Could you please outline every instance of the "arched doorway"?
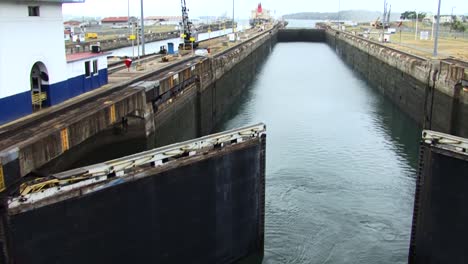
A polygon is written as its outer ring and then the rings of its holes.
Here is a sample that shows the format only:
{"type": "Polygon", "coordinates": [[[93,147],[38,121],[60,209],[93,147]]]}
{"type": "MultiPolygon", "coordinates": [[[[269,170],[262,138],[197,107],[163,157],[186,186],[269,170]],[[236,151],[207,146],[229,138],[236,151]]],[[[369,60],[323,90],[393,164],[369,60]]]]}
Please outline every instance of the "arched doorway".
{"type": "Polygon", "coordinates": [[[34,111],[40,110],[46,106],[46,101],[48,97],[47,90],[49,83],[49,78],[46,66],[41,62],[36,62],[33,66],[31,70],[30,77],[31,85],[32,107],[34,111]]]}

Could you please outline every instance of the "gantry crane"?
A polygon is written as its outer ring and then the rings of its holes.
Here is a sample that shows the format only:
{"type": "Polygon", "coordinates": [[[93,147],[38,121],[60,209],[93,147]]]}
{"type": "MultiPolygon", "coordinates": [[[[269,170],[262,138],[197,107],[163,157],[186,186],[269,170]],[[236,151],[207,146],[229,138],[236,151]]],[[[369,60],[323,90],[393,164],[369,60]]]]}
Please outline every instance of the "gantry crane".
{"type": "Polygon", "coordinates": [[[198,43],[194,34],[193,35],[192,27],[192,23],[189,19],[188,15],[188,11],[185,0],[181,0],[182,15],[182,19],[181,26],[182,26],[184,43],[181,43],[179,49],[180,47],[185,48],[183,47],[190,49],[192,48],[192,42],[194,48],[198,46],[198,43]]]}

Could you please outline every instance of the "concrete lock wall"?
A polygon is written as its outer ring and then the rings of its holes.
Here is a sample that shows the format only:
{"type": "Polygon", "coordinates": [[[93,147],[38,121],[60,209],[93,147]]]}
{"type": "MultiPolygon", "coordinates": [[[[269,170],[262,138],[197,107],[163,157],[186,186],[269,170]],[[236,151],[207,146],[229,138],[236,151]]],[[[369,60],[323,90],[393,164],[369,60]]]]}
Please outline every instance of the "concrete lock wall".
{"type": "Polygon", "coordinates": [[[47,136],[41,140],[37,141],[32,144],[21,147],[19,151],[19,167],[23,170],[22,175],[26,175],[29,172],[48,164],[51,160],[62,169],[67,166],[62,158],[69,158],[75,152],[67,153],[67,152],[74,148],[79,150],[81,144],[99,133],[108,129],[116,123],[120,123],[121,118],[126,116],[140,109],[144,108],[145,95],[143,91],[134,90],[129,92],[129,96],[122,100],[110,105],[102,105],[101,110],[91,114],[86,118],[79,120],[70,120],[70,124],[61,124],[62,126],[58,128],[56,132],[47,136]],[[68,156],[62,156],[66,153],[68,156]]]}
{"type": "MultiPolygon", "coordinates": [[[[247,41],[216,56],[203,59],[193,67],[184,68],[159,80],[150,76],[145,81],[158,81],[160,85],[145,93],[138,93],[138,104],[132,107],[132,111],[119,112],[117,107],[116,123],[100,126],[99,133],[88,133],[94,126],[88,127],[94,122],[98,122],[92,116],[90,120],[81,122],[75,125],[83,131],[75,134],[85,140],[80,142],[78,146],[73,143],[68,151],[62,152],[54,159],[46,163],[42,162],[37,172],[41,174],[53,173],[110,159],[117,158],[117,154],[121,156],[144,150],[206,135],[212,132],[221,120],[224,114],[238,99],[255,77],[258,70],[276,43],[277,29],[266,32],[253,40],[247,41]],[[162,104],[154,107],[151,97],[147,94],[152,94],[157,90],[156,94],[166,93],[171,96],[162,104]],[[121,133],[114,133],[115,129],[119,127],[119,122],[122,117],[129,117],[129,128],[121,133]],[[181,89],[175,92],[170,91],[177,82],[168,80],[178,75],[177,85],[182,85],[181,89]],[[138,114],[145,119],[132,118],[131,114],[137,111],[142,111],[138,114]],[[102,149],[113,149],[112,153],[102,153],[102,149]],[[197,77],[197,81],[186,83],[191,77],[197,77]]],[[[57,147],[60,148],[60,135],[56,135],[57,147]]],[[[31,158],[27,158],[28,162],[36,162],[31,158]]],[[[135,88],[146,89],[137,85],[135,88]]]]}
{"type": "MultiPolygon", "coordinates": [[[[67,119],[66,121],[55,124],[53,132],[32,131],[37,133],[33,134],[28,130],[23,133],[31,133],[31,137],[0,153],[0,163],[3,168],[3,175],[7,187],[18,182],[20,178],[45,166],[49,166],[51,162],[60,165],[56,168],[68,168],[67,162],[72,163],[82,157],[72,157],[73,153],[79,152],[83,152],[83,144],[100,133],[107,130],[120,123],[121,118],[130,115],[137,113],[145,107],[145,92],[138,89],[130,89],[123,94],[116,93],[109,96],[98,99],[93,105],[85,109],[77,107],[75,111],[85,111],[88,115],[67,119]]],[[[45,170],[46,173],[55,171],[45,170]]],[[[56,166],[52,164],[51,167],[56,166]]]]}
{"type": "Polygon", "coordinates": [[[326,29],[326,43],[351,67],[373,86],[378,89],[413,119],[421,125],[430,123],[431,129],[464,137],[468,137],[468,123],[464,122],[468,116],[468,94],[462,91],[461,82],[465,69],[458,65],[440,60],[432,61],[396,50],[368,40],[363,39],[348,33],[340,32],[330,29],[326,29]]]}
{"type": "Polygon", "coordinates": [[[173,98],[171,102],[160,109],[154,114],[155,130],[154,134],[156,146],[160,146],[170,144],[179,141],[209,134],[219,123],[224,114],[245,90],[255,77],[257,70],[261,65],[262,61],[267,57],[276,42],[276,34],[266,34],[255,42],[245,44],[221,56],[210,59],[200,73],[201,78],[200,82],[192,85],[182,93],[173,98]]]}
{"type": "Polygon", "coordinates": [[[232,263],[239,259],[252,254],[262,255],[264,243],[265,142],[266,136],[217,149],[207,151],[156,167],[136,171],[110,181],[99,189],[92,186],[76,190],[71,194],[64,193],[62,197],[54,197],[50,200],[38,205],[10,210],[7,221],[0,220],[0,231],[6,229],[10,238],[9,257],[15,263],[201,263],[232,263]]]}

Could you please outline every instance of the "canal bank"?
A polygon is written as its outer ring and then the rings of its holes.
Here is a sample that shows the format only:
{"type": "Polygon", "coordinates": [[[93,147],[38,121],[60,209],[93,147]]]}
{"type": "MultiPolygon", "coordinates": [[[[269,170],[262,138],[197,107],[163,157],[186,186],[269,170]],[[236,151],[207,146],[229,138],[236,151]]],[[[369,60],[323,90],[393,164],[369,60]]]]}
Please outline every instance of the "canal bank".
{"type": "Polygon", "coordinates": [[[468,137],[468,124],[464,121],[468,116],[468,91],[466,85],[468,78],[468,63],[451,59],[437,59],[431,60],[391,48],[381,43],[368,40],[350,33],[333,29],[326,25],[318,25],[323,29],[286,29],[279,31],[278,41],[291,42],[326,42],[340,57],[348,65],[359,74],[371,85],[387,96],[394,103],[421,125],[434,130],[464,137],[468,137]]]}
{"type": "Polygon", "coordinates": [[[346,63],[367,80],[371,86],[376,88],[388,97],[394,103],[413,118],[418,123],[434,130],[464,137],[468,137],[468,123],[464,122],[468,116],[468,93],[463,88],[462,81],[468,79],[468,68],[465,64],[452,60],[430,60],[400,51],[372,41],[366,40],[352,34],[327,28],[325,33],[326,41],[346,63]]]}

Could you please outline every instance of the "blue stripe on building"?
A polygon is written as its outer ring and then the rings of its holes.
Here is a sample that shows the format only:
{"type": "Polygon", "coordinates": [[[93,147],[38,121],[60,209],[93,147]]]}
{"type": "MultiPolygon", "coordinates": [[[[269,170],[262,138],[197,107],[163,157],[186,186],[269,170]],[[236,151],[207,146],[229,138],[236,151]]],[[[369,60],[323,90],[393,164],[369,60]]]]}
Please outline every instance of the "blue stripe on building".
{"type": "Polygon", "coordinates": [[[4,98],[0,98],[0,124],[6,123],[8,122],[24,116],[32,113],[32,100],[30,90],[25,92],[4,98]]]}
{"type": "Polygon", "coordinates": [[[60,103],[66,100],[86,92],[88,92],[107,84],[108,80],[108,74],[107,69],[102,69],[104,70],[100,70],[98,75],[93,75],[89,77],[85,77],[85,75],[83,75],[72,78],[65,82],[54,84],[49,86],[48,96],[49,100],[46,105],[55,105],[60,103]]]}
{"type": "MultiPolygon", "coordinates": [[[[47,93],[47,99],[44,104],[46,106],[53,106],[78,95],[98,88],[108,83],[108,73],[107,69],[101,69],[98,74],[87,78],[83,75],[62,82],[49,85],[43,85],[42,87],[43,91],[47,93]]],[[[32,113],[32,102],[30,90],[25,92],[4,98],[0,98],[0,125],[16,119],[32,113]]]]}

